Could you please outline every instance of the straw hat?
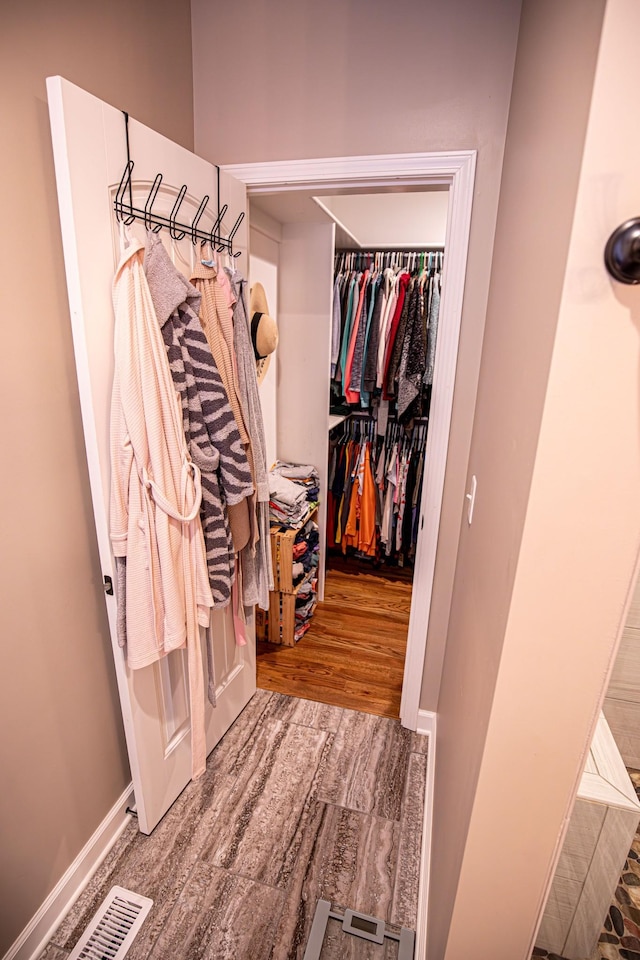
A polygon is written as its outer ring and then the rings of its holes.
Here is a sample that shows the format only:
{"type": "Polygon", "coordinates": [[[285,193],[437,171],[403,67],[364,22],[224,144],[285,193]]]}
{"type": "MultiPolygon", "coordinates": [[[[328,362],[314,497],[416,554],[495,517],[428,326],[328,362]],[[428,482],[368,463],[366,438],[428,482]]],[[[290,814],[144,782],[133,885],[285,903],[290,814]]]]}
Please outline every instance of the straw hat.
{"type": "Polygon", "coordinates": [[[262,382],[266,374],[270,360],[270,356],[276,349],[278,342],[278,330],[275,320],[270,316],[265,292],[262,284],[257,282],[252,285],[250,292],[251,335],[256,359],[256,370],[258,383],[262,382]]]}

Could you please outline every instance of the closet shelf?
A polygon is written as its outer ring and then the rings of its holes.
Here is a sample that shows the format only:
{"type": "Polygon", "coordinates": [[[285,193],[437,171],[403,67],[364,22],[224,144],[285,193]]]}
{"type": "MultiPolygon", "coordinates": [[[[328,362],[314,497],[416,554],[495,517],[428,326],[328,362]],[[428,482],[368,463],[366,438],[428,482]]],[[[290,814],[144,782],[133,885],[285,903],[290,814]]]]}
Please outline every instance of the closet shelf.
{"type": "Polygon", "coordinates": [[[348,415],[343,415],[329,414],[329,422],[328,429],[330,433],[333,430],[338,426],[344,422],[348,415]]]}

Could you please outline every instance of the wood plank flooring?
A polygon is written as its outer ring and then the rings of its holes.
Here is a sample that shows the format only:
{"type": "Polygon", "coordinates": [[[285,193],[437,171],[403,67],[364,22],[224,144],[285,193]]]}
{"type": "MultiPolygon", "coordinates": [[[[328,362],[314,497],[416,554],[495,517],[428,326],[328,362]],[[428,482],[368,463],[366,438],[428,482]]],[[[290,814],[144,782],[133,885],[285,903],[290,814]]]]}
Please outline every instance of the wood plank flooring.
{"type": "Polygon", "coordinates": [[[310,629],[294,648],[279,646],[264,642],[258,643],[257,682],[260,688],[394,719],[399,717],[400,702],[411,597],[411,583],[407,577],[359,570],[357,565],[349,561],[339,563],[327,571],[324,602],[318,604],[310,629]]]}

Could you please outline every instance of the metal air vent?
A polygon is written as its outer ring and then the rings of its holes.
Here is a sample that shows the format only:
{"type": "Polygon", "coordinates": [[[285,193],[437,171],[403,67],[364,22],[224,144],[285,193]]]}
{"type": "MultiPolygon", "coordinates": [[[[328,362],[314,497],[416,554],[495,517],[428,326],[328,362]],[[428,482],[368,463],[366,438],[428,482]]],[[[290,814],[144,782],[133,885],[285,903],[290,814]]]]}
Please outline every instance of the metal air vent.
{"type": "Polygon", "coordinates": [[[153,900],[115,885],[104,900],[67,960],[121,960],[127,953],[153,904],[153,900]]]}

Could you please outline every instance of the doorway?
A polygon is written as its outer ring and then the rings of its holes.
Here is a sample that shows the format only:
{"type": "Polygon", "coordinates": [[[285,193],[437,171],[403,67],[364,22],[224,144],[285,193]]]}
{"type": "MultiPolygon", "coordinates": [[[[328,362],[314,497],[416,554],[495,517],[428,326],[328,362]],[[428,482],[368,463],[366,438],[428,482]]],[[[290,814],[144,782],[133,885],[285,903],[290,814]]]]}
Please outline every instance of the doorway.
{"type": "MultiPolygon", "coordinates": [[[[447,252],[444,271],[437,360],[425,460],[425,477],[419,510],[421,532],[415,559],[415,585],[410,602],[407,647],[403,676],[400,716],[405,727],[420,729],[424,719],[419,716],[419,706],[444,478],[453,392],[468,239],[475,160],[474,151],[454,154],[411,155],[243,165],[224,168],[246,183],[249,198],[286,193],[291,198],[304,192],[329,193],[352,193],[386,189],[409,189],[439,187],[449,190],[445,245],[447,252]]],[[[324,418],[322,429],[314,432],[328,439],[328,389],[327,402],[317,417],[324,418]]],[[[331,314],[328,297],[324,312],[331,314]]],[[[432,642],[444,644],[443,637],[432,642]]],[[[326,506],[323,520],[326,533],[326,506]]],[[[308,458],[298,457],[301,461],[310,462],[308,458]]],[[[302,229],[296,225],[293,234],[302,229]]],[[[332,262],[329,271],[333,278],[332,262]]]]}

